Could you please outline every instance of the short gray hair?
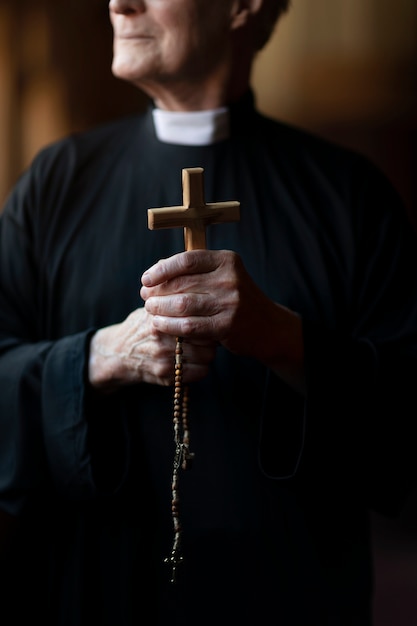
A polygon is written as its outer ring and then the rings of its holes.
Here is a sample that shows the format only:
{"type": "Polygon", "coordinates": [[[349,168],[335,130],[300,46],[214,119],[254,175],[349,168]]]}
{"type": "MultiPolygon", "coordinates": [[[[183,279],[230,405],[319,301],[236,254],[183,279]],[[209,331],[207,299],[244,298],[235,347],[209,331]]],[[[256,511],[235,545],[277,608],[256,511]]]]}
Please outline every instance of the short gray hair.
{"type": "Polygon", "coordinates": [[[291,0],[264,0],[263,4],[258,16],[258,20],[257,29],[255,35],[255,46],[258,51],[262,49],[269,40],[273,32],[277,22],[281,15],[286,12],[289,8],[291,0]]]}

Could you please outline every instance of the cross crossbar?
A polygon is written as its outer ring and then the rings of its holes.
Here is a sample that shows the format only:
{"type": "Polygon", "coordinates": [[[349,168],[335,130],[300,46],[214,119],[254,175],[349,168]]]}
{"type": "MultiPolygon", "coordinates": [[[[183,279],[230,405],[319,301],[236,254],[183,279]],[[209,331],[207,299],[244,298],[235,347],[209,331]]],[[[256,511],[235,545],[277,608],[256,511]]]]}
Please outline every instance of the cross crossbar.
{"type": "Polygon", "coordinates": [[[206,203],[204,197],[204,181],[203,177],[204,171],[202,167],[184,168],[182,172],[183,198],[183,205],[148,209],[148,227],[152,230],[164,228],[184,227],[184,234],[185,250],[206,249],[206,227],[211,224],[239,221],[240,217],[240,203],[236,201],[230,201],[211,203],[206,203]]]}

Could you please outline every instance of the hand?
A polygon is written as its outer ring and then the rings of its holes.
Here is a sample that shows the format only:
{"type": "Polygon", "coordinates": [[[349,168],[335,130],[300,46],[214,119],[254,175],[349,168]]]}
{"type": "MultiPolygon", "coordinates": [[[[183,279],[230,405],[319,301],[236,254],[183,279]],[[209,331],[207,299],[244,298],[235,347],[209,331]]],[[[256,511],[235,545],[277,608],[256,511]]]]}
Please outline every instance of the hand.
{"type": "MultiPolygon", "coordinates": [[[[93,387],[105,392],[113,391],[120,387],[144,382],[166,386],[173,384],[174,378],[175,346],[175,337],[160,331],[154,326],[152,316],[143,308],[139,308],[134,311],[121,323],[100,329],[93,335],[90,346],[89,365],[89,380],[93,387]]],[[[207,375],[209,364],[215,358],[216,344],[211,341],[197,339],[183,343],[183,382],[192,382],[200,379],[207,375]]]]}
{"type": "Polygon", "coordinates": [[[198,339],[220,343],[235,354],[253,357],[264,363],[297,389],[303,389],[303,358],[302,327],[299,315],[272,301],[259,289],[247,272],[240,257],[231,251],[194,250],[180,253],[160,261],[146,271],[142,277],[141,296],[145,302],[145,308],[151,317],[154,330],[173,336],[183,336],[186,342],[198,339]]]}

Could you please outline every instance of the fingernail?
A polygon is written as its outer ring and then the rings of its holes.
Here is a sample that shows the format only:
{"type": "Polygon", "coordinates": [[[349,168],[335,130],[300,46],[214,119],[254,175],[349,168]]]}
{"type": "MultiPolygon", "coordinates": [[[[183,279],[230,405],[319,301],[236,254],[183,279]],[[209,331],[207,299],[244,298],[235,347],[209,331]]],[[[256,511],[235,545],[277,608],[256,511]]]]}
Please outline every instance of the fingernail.
{"type": "Polygon", "coordinates": [[[151,280],[150,276],[146,271],[142,276],[142,284],[145,286],[150,286],[151,284],[151,280]]]}

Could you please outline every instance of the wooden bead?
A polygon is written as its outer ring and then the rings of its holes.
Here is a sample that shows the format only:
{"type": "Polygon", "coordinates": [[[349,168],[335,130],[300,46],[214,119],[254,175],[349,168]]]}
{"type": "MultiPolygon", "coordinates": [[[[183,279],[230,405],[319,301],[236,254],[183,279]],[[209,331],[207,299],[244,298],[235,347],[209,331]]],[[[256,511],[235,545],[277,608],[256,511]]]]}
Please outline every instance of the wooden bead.
{"type": "Polygon", "coordinates": [[[181,539],[182,527],[180,521],[179,474],[181,470],[186,470],[195,455],[189,451],[190,435],[188,419],[189,407],[189,399],[188,386],[183,384],[183,366],[182,359],[183,351],[181,338],[177,338],[175,350],[174,391],[173,415],[174,440],[176,447],[175,456],[173,466],[171,488],[171,510],[174,529],[174,538],[171,556],[165,559],[165,562],[171,563],[173,570],[173,576],[171,582],[175,582],[175,571],[176,565],[182,562],[183,558],[181,555],[181,539]]]}

